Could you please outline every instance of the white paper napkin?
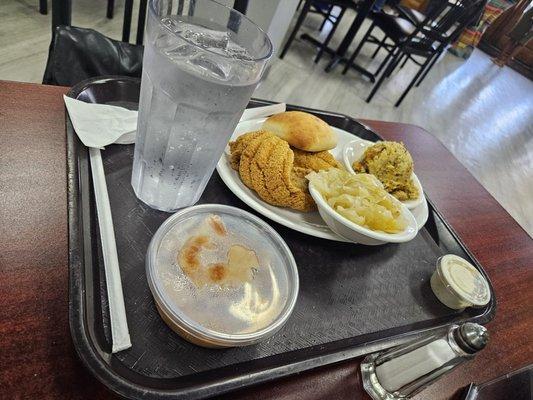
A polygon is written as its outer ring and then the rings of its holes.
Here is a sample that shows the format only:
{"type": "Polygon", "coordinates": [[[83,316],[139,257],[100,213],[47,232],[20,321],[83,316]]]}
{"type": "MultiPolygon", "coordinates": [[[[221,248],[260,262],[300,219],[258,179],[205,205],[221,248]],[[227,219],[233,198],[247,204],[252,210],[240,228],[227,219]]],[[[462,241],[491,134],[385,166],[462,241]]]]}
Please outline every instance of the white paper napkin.
{"type": "Polygon", "coordinates": [[[82,142],[86,147],[102,148],[110,144],[115,143],[123,144],[134,143],[137,124],[137,116],[138,112],[121,107],[101,104],[88,103],[65,96],[64,100],[75,131],[82,142]]]}
{"type": "MultiPolygon", "coordinates": [[[[133,110],[129,110],[122,107],[102,104],[88,103],[79,100],[64,96],[64,100],[75,131],[85,146],[102,149],[106,146],[114,143],[121,144],[127,144],[134,143],[136,133],[138,112],[133,110]]],[[[245,121],[284,112],[286,108],[285,102],[268,106],[245,109],[240,121],[245,121]]]]}

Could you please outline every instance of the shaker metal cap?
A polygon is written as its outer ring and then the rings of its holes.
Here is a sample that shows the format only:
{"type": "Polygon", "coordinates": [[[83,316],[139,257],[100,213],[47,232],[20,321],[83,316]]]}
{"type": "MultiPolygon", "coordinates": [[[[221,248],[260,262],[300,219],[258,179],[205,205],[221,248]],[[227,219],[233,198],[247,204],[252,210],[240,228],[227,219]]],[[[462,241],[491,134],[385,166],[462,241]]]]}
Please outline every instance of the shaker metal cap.
{"type": "Polygon", "coordinates": [[[472,354],[477,352],[483,349],[487,344],[489,340],[489,334],[486,328],[484,326],[474,323],[468,322],[461,325],[457,330],[456,340],[459,346],[465,351],[472,354]]]}

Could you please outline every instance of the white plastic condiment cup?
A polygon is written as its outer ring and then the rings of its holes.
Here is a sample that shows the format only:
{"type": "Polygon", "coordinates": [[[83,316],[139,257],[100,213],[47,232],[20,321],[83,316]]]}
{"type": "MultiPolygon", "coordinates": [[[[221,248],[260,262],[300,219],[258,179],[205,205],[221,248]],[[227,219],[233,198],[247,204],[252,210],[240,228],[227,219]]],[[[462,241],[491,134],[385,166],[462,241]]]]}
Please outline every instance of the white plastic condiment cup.
{"type": "Polygon", "coordinates": [[[340,214],[330,206],[310,181],[309,186],[309,191],[317,205],[319,213],[330,229],[342,237],[350,241],[366,245],[379,245],[387,243],[398,243],[407,242],[413,239],[416,235],[418,231],[418,226],[415,218],[406,206],[390,195],[392,201],[400,208],[402,217],[407,223],[406,229],[398,233],[388,233],[366,228],[351,221],[340,214]]]}
{"type": "Polygon", "coordinates": [[[432,289],[437,298],[444,304],[450,308],[459,310],[468,307],[483,307],[490,301],[491,295],[490,289],[487,281],[479,271],[474,266],[464,259],[458,256],[451,254],[442,256],[438,259],[436,269],[433,274],[430,281],[432,289]]]}

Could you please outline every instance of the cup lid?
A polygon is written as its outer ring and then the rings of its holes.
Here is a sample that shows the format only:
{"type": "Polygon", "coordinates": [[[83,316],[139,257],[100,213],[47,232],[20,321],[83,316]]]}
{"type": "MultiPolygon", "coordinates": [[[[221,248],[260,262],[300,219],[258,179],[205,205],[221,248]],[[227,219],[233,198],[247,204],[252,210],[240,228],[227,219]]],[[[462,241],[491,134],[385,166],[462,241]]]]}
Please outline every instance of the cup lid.
{"type": "Polygon", "coordinates": [[[491,295],[489,286],[487,281],[479,271],[470,263],[466,260],[458,256],[451,254],[441,256],[437,262],[437,271],[447,288],[453,292],[457,296],[464,301],[479,307],[486,305],[490,300],[491,295]]]}
{"type": "Polygon", "coordinates": [[[147,279],[155,301],[168,320],[177,326],[177,331],[189,340],[192,336],[197,343],[213,346],[240,346],[255,343],[275,333],[287,321],[296,301],[299,285],[296,263],[288,247],[276,231],[258,217],[235,207],[213,204],[207,204],[187,208],[178,212],[167,219],[153,237],[148,250],[146,261],[147,279]]]}

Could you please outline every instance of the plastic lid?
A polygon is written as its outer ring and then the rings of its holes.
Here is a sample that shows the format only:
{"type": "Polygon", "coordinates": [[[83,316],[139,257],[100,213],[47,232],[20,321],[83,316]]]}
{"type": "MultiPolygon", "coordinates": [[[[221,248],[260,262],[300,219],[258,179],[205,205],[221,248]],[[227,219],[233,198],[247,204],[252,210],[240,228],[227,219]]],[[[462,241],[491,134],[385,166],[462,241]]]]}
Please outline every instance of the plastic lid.
{"type": "Polygon", "coordinates": [[[439,275],[448,288],[456,295],[463,300],[475,306],[484,306],[489,302],[491,297],[490,290],[488,283],[478,270],[474,266],[464,259],[456,255],[448,254],[439,259],[437,265],[437,271],[439,275]]]}
{"type": "Polygon", "coordinates": [[[287,320],[295,304],[299,286],[296,264],[289,249],[281,237],[267,224],[255,216],[238,208],[222,205],[208,204],[191,207],[178,212],[164,222],[153,237],[148,250],[146,262],[148,282],[155,300],[166,322],[185,338],[198,344],[209,346],[237,346],[255,343],[275,333],[287,320]],[[244,276],[235,273],[238,269],[231,269],[230,265],[241,265],[244,276]],[[232,280],[217,281],[221,276],[232,280]],[[194,242],[200,237],[204,244],[194,242]],[[188,265],[191,260],[196,264],[188,265]],[[187,249],[193,253],[186,253],[187,249]]]}

